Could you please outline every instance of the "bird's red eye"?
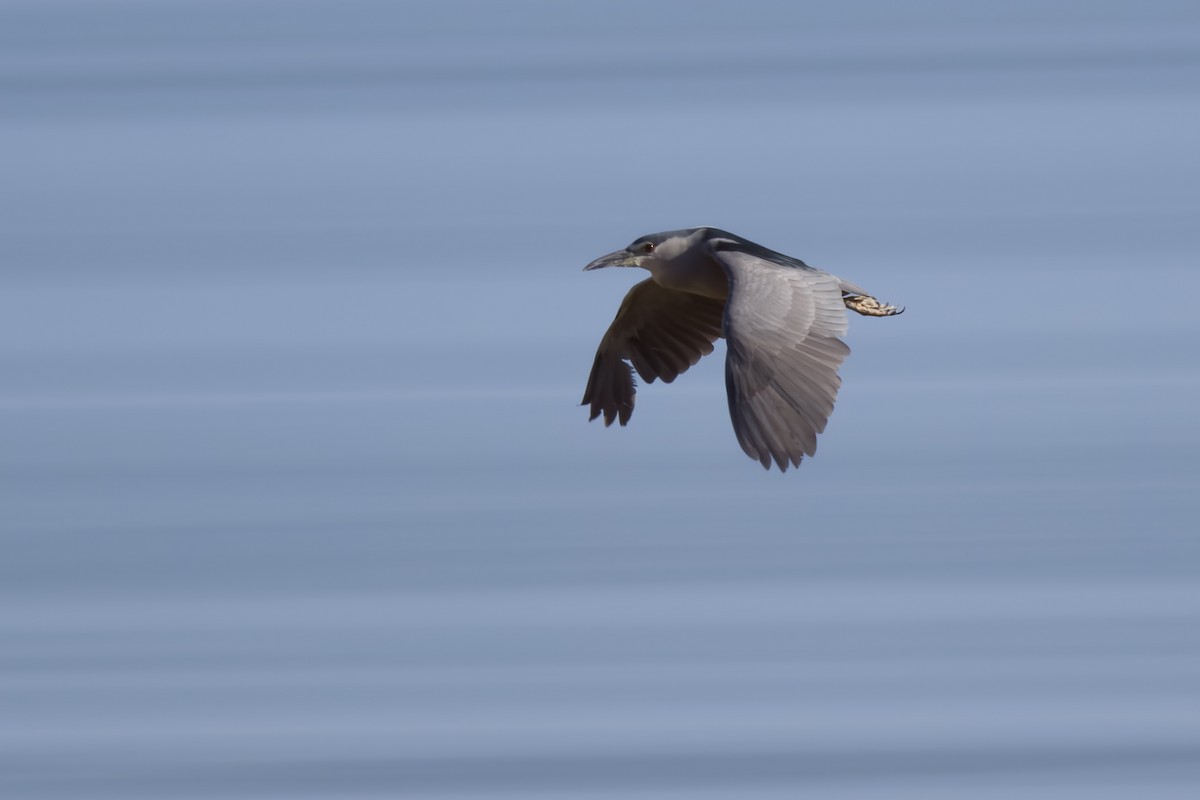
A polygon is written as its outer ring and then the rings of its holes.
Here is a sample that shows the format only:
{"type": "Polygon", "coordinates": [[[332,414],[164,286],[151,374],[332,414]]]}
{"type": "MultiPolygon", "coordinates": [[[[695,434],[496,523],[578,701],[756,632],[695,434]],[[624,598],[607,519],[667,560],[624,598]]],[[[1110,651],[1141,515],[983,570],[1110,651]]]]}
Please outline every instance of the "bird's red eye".
{"type": "Polygon", "coordinates": [[[650,242],[646,242],[641,247],[642,251],[646,253],[650,253],[654,251],[655,245],[650,242]]]}

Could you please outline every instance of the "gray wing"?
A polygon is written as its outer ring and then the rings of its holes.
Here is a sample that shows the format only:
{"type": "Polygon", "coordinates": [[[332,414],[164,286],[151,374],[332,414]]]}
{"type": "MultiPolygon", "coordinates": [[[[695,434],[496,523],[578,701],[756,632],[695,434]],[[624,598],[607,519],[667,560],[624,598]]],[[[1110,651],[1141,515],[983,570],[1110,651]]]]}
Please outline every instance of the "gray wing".
{"type": "Polygon", "coordinates": [[[837,371],[850,349],[836,337],[845,334],[847,323],[840,279],[817,269],[778,265],[734,249],[713,252],[727,273],[730,287],[724,323],[728,347],[726,378],[729,407],[734,429],[742,449],[769,470],[773,460],[783,472],[816,452],[816,436],[824,430],[841,382],[837,371]]]}
{"type": "Polygon", "coordinates": [[[645,381],[652,382],[659,378],[669,383],[713,350],[713,342],[722,335],[724,301],[667,289],[648,279],[637,284],[628,292],[598,349],[582,402],[590,405],[590,420],[603,414],[606,426],[617,420],[624,426],[631,416],[634,404],[635,386],[629,361],[645,381]]]}

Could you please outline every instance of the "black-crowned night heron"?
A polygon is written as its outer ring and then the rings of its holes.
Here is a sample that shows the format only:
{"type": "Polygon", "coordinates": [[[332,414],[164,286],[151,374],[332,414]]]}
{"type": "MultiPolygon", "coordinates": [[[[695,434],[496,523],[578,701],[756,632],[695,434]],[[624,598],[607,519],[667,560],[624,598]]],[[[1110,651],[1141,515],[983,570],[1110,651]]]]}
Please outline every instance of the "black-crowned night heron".
{"type": "Polygon", "coordinates": [[[713,349],[714,340],[727,339],[726,380],[729,408],[735,432],[743,450],[769,470],[773,461],[783,471],[815,453],[817,434],[823,432],[841,382],[837,369],[850,350],[838,337],[847,331],[845,307],[867,316],[893,316],[904,309],[883,304],[853,284],[723,230],[703,227],[642,236],[624,249],[594,260],[584,270],[613,266],[642,267],[652,274],[629,291],[598,349],[582,402],[590,405],[590,420],[603,415],[606,427],[616,421],[625,426],[633,411],[635,391],[632,369],[648,382],[673,380],[713,349]]]}

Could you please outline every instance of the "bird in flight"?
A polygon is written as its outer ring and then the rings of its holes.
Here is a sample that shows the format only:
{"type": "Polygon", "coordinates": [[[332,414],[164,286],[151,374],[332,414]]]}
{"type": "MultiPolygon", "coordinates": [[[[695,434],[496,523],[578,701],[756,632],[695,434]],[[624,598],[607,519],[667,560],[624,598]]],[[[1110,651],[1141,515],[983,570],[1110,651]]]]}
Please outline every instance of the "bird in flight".
{"type": "Polygon", "coordinates": [[[598,348],[582,402],[590,406],[590,421],[602,416],[606,425],[628,423],[634,407],[634,368],[647,383],[660,379],[669,383],[710,352],[717,338],[727,339],[726,381],[729,409],[736,435],[744,452],[770,470],[773,462],[783,472],[815,453],[817,435],[824,430],[841,383],[837,368],[851,351],[838,337],[847,331],[846,307],[865,316],[887,317],[901,313],[904,309],[881,303],[859,287],[798,260],[717,228],[704,227],[651,234],[637,239],[627,247],[592,261],[584,270],[615,266],[644,268],[652,275],[629,290],[598,348]]]}

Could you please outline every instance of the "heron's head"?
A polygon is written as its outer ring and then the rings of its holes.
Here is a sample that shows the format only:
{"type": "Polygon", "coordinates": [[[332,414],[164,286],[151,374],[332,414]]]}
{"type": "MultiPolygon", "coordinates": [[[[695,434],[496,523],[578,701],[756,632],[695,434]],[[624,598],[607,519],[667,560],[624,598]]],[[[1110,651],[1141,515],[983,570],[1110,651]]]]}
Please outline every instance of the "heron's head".
{"type": "Polygon", "coordinates": [[[584,267],[584,271],[614,266],[652,268],[654,262],[669,262],[690,250],[702,241],[707,228],[697,228],[652,234],[640,237],[625,248],[598,258],[584,267]]]}

